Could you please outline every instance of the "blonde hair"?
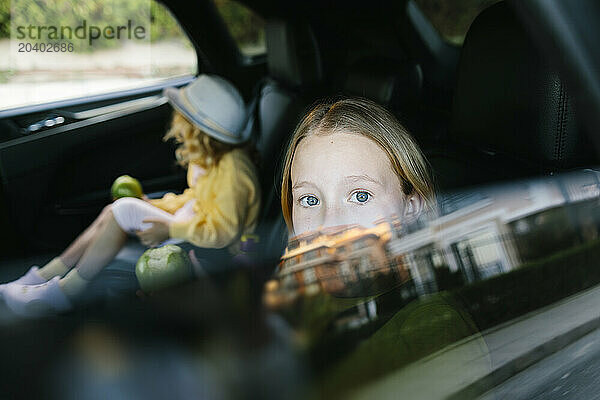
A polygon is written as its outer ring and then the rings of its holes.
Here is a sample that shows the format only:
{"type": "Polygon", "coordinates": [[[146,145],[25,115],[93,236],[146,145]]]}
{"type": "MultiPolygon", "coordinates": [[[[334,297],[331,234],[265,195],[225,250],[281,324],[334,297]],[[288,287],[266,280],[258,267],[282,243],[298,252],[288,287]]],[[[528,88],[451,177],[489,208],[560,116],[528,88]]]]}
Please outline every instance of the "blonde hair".
{"type": "Polygon", "coordinates": [[[292,163],[297,147],[303,139],[312,135],[325,135],[337,132],[362,135],[372,140],[380,146],[388,156],[392,167],[399,179],[403,193],[408,196],[416,193],[424,199],[427,211],[431,212],[435,211],[435,192],[430,168],[418,145],[403,125],[386,109],[369,100],[362,98],[344,98],[346,99],[326,101],[315,106],[300,122],[297,126],[287,148],[284,160],[281,193],[281,202],[283,215],[288,228],[293,231],[292,211],[293,205],[291,174],[292,163]]]}
{"type": "Polygon", "coordinates": [[[235,146],[221,142],[211,137],[199,128],[193,124],[182,114],[175,109],[169,129],[163,138],[164,142],[173,138],[179,145],[175,152],[178,163],[185,167],[191,162],[199,164],[203,168],[209,168],[216,165],[224,154],[232,150],[235,146]]]}

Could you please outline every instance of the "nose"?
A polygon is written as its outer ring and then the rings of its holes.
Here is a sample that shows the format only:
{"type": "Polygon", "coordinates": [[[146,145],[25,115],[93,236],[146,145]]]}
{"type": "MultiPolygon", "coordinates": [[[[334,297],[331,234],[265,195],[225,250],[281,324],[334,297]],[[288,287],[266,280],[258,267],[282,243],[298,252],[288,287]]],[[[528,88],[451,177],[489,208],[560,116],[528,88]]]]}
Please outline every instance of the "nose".
{"type": "Polygon", "coordinates": [[[335,205],[330,206],[325,209],[325,214],[322,220],[322,227],[324,228],[348,224],[352,223],[351,219],[344,207],[338,204],[333,204],[335,205]]]}

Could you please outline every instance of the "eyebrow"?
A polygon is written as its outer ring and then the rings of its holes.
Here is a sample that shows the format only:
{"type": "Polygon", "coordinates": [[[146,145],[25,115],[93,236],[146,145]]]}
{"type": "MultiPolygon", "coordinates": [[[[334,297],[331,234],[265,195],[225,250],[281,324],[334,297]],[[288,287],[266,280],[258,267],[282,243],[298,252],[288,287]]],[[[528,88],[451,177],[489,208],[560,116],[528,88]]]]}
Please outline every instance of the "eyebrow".
{"type": "Polygon", "coordinates": [[[377,184],[381,186],[384,186],[380,181],[374,178],[369,176],[369,175],[364,174],[362,175],[355,175],[347,176],[346,175],[345,180],[353,182],[360,181],[368,181],[377,184]]]}
{"type": "Polygon", "coordinates": [[[292,186],[292,190],[293,190],[306,186],[315,186],[312,183],[304,180],[296,183],[292,186]]]}

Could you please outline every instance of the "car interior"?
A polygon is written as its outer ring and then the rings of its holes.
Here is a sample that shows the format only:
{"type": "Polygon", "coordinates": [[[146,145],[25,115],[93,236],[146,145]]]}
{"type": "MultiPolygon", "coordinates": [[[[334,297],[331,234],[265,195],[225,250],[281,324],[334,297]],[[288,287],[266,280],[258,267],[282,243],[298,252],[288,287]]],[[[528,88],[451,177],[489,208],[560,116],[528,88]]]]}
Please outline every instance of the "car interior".
{"type": "MultiPolygon", "coordinates": [[[[261,246],[259,263],[263,271],[254,283],[258,293],[287,245],[287,231],[280,210],[280,163],[287,142],[300,118],[320,98],[336,96],[363,96],[382,104],[403,122],[421,146],[431,166],[440,196],[479,185],[584,169],[598,165],[599,157],[588,125],[584,124],[568,85],[556,63],[539,46],[521,16],[508,1],[500,1],[483,11],[472,23],[461,49],[445,42],[412,0],[389,2],[298,2],[284,3],[268,0],[243,0],[239,1],[265,19],[266,54],[250,57],[241,55],[211,0],[163,0],[189,37],[198,57],[198,73],[214,73],[226,77],[239,87],[249,103],[257,100],[254,140],[261,159],[262,213],[257,231],[261,246]]],[[[49,260],[83,230],[110,200],[108,189],[114,178],[124,173],[137,177],[151,197],[185,189],[185,171],[174,163],[173,145],[161,141],[172,111],[161,94],[164,87],[186,85],[193,77],[184,77],[144,88],[10,110],[0,111],[0,231],[7,233],[0,242],[2,279],[16,278],[31,265],[49,260]],[[62,116],[65,122],[37,132],[29,131],[31,125],[62,116]]],[[[133,238],[98,278],[103,286],[127,292],[135,285],[134,265],[146,248],[133,238]]],[[[236,266],[222,266],[229,271],[236,266]]]]}
{"type": "MultiPolygon", "coordinates": [[[[277,189],[278,162],[287,139],[303,112],[320,97],[353,94],[370,98],[389,108],[410,130],[422,146],[432,166],[440,191],[498,180],[504,180],[594,165],[596,158],[591,143],[577,120],[575,105],[557,71],[535,45],[513,11],[503,2],[487,9],[473,22],[458,58],[456,49],[439,48],[434,54],[431,27],[415,26],[418,21],[425,26],[428,21],[414,17],[416,7],[395,5],[392,13],[382,7],[338,10],[333,6],[317,15],[305,6],[293,13],[258,1],[246,4],[265,18],[266,56],[248,63],[236,58],[237,70],[224,58],[234,56],[225,54],[227,45],[217,49],[196,47],[201,71],[219,73],[237,83],[249,97],[258,95],[256,144],[262,158],[261,173],[265,225],[279,225],[277,189]],[[396,15],[389,24],[372,24],[375,19],[390,18],[381,14],[396,15]],[[218,69],[219,63],[229,64],[228,69],[218,69]],[[218,52],[211,59],[209,51],[218,52]]],[[[27,108],[18,112],[3,112],[0,160],[2,164],[4,225],[14,232],[4,244],[5,251],[26,254],[58,249],[83,228],[107,201],[106,188],[122,170],[140,178],[148,193],[183,190],[184,174],[172,163],[172,149],[160,142],[171,111],[159,98],[161,87],[149,87],[135,92],[110,95],[27,108]],[[67,123],[35,134],[23,134],[30,125],[55,115],[63,116],[67,123]],[[111,154],[111,162],[106,162],[105,153],[111,154]],[[27,166],[17,161],[29,158],[27,166]]],[[[214,17],[211,23],[194,28],[182,15],[179,21],[194,41],[194,31],[215,28],[219,18],[214,9],[203,18],[214,17]]],[[[176,16],[182,3],[167,4],[176,16]]],[[[193,7],[211,8],[211,2],[200,2],[193,7]]],[[[178,87],[188,82],[183,79],[170,83],[178,87]]],[[[226,37],[223,25],[217,32],[226,37]]]]}
{"type": "MultiPolygon", "coordinates": [[[[439,193],[485,183],[548,174],[592,166],[598,162],[592,142],[577,119],[576,107],[556,68],[536,46],[516,14],[505,1],[491,6],[479,15],[471,25],[461,51],[444,43],[413,2],[402,2],[387,7],[367,7],[358,3],[353,7],[321,6],[322,12],[315,14],[310,6],[274,7],[270,2],[249,2],[245,4],[265,18],[266,55],[248,61],[240,55],[211,1],[189,4],[166,2],[196,46],[200,71],[219,73],[237,83],[250,101],[257,96],[255,143],[261,159],[262,215],[258,230],[270,264],[279,257],[286,243],[286,231],[279,208],[279,163],[288,138],[303,113],[319,98],[347,95],[365,96],[387,107],[405,124],[421,145],[430,163],[439,193]],[[202,13],[203,23],[186,20],[190,12],[202,13]],[[223,45],[214,48],[219,37],[223,45]]],[[[17,112],[1,112],[0,119],[3,128],[0,149],[4,232],[14,232],[1,244],[19,273],[21,258],[30,263],[62,248],[95,217],[108,200],[107,186],[123,171],[140,179],[146,192],[156,197],[168,191],[178,192],[184,189],[184,171],[173,163],[173,148],[160,140],[172,111],[161,96],[161,85],[132,91],[22,108],[17,112]],[[62,115],[66,123],[41,132],[25,133],[32,124],[62,115]]],[[[126,276],[133,283],[132,267],[145,248],[133,239],[105,272],[126,276]]],[[[190,80],[182,77],[170,85],[182,86],[190,80]]]]}

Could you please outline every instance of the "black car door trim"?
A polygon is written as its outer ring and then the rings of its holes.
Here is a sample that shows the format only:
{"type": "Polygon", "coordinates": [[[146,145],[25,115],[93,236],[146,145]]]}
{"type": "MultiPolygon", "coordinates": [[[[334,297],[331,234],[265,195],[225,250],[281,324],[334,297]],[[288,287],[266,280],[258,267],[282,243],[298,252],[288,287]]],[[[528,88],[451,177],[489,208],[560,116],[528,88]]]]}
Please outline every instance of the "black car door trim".
{"type": "Polygon", "coordinates": [[[136,99],[100,107],[78,112],[73,112],[62,110],[54,110],[59,115],[74,120],[83,120],[96,117],[102,115],[109,114],[118,111],[138,111],[159,106],[167,102],[166,96],[156,95],[136,99]]]}
{"type": "MultiPolygon", "coordinates": [[[[22,137],[10,140],[0,144],[0,150],[26,143],[50,136],[66,132],[99,123],[147,110],[159,107],[165,104],[167,101],[166,97],[156,95],[138,99],[144,101],[133,106],[128,102],[113,105],[116,106],[124,104],[125,108],[112,108],[112,111],[100,114],[96,116],[62,125],[52,129],[22,137]]],[[[94,110],[90,110],[92,113],[94,110]]],[[[103,107],[96,110],[104,108],[103,107]]]]}

